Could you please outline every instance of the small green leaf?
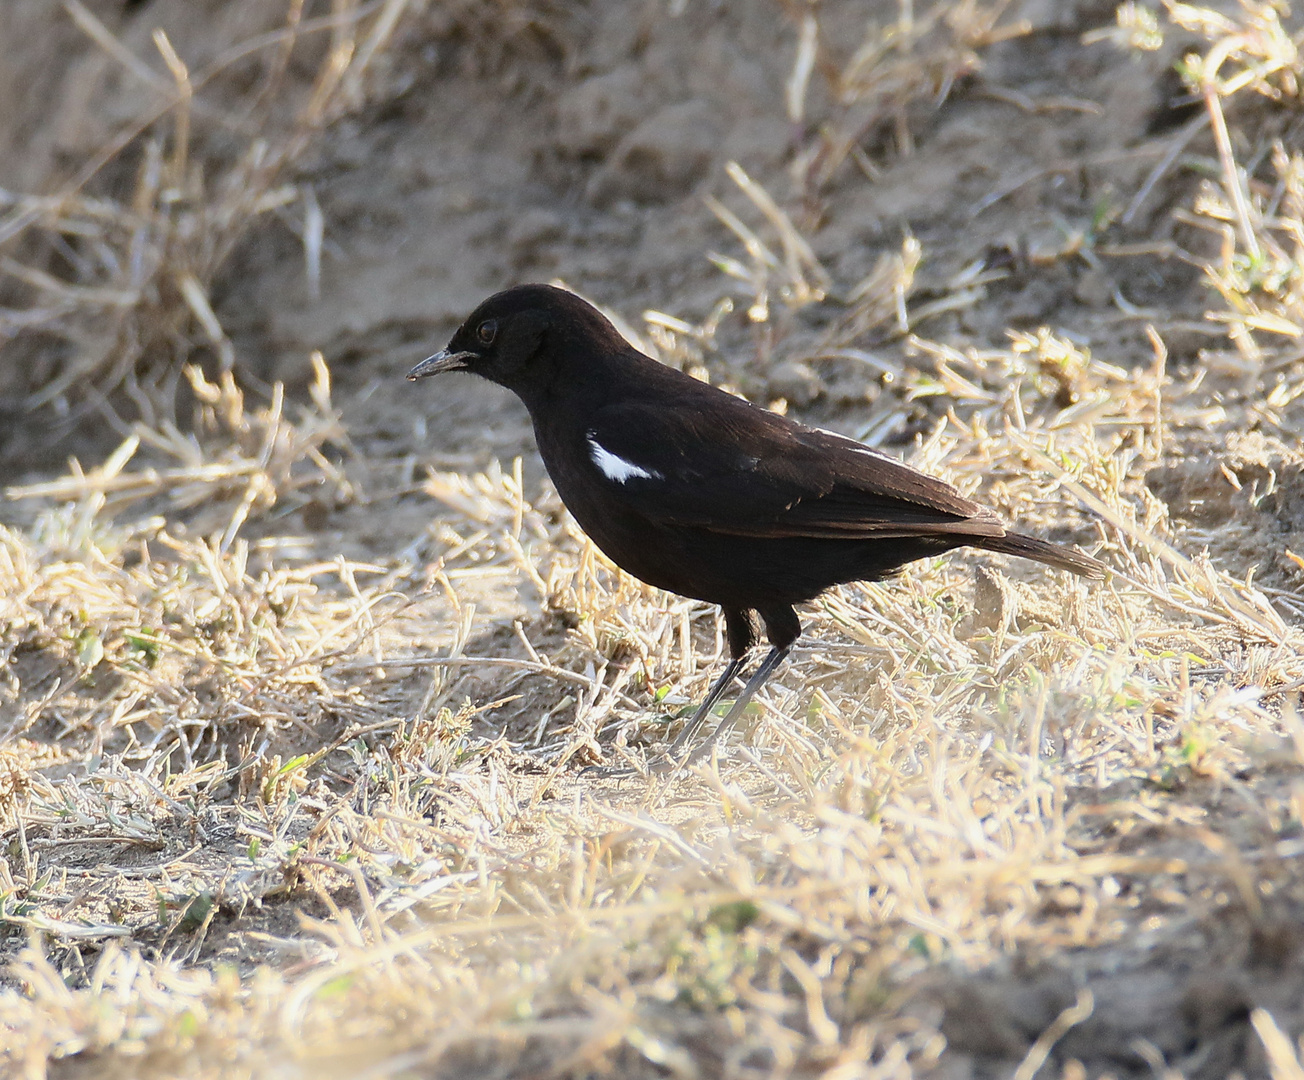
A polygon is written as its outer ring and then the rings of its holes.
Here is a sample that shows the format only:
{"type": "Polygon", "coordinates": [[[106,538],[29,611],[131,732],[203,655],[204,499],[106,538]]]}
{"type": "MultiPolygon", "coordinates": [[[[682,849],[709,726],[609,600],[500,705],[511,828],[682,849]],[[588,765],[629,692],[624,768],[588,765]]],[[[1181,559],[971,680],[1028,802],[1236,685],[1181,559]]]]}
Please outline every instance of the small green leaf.
{"type": "Polygon", "coordinates": [[[181,920],[180,926],[187,930],[197,929],[208,917],[214,905],[214,898],[211,893],[203,892],[193,898],[187,906],[181,920]]]}
{"type": "Polygon", "coordinates": [[[156,631],[143,629],[135,633],[129,632],[124,635],[124,639],[130,652],[137,655],[145,666],[152,669],[157,663],[160,657],[161,643],[155,638],[156,631]]]}
{"type": "Polygon", "coordinates": [[[707,917],[707,923],[729,933],[738,933],[754,922],[760,916],[760,908],[750,900],[742,900],[719,905],[711,909],[707,917]]]}
{"type": "Polygon", "coordinates": [[[280,777],[285,775],[305,764],[309,759],[309,755],[303,754],[295,757],[284,763],[277,771],[276,776],[280,777]]]}
{"type": "Polygon", "coordinates": [[[318,999],[337,997],[347,992],[354,983],[354,975],[346,974],[331,980],[324,984],[315,994],[318,999]]]}
{"type": "Polygon", "coordinates": [[[104,649],[102,640],[97,632],[88,627],[80,632],[76,639],[77,658],[80,666],[88,672],[98,665],[104,655],[104,649]]]}

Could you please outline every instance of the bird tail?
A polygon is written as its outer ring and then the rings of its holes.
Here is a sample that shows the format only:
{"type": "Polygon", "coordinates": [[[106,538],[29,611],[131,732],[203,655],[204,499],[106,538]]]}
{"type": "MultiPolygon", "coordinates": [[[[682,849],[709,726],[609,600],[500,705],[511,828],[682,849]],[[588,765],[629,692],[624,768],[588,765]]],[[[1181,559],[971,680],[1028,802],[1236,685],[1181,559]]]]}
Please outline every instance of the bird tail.
{"type": "Polygon", "coordinates": [[[975,546],[991,551],[1034,560],[1087,578],[1098,579],[1105,577],[1106,565],[1097,560],[1072,549],[1016,533],[1007,533],[1003,536],[984,538],[970,542],[975,546]]]}

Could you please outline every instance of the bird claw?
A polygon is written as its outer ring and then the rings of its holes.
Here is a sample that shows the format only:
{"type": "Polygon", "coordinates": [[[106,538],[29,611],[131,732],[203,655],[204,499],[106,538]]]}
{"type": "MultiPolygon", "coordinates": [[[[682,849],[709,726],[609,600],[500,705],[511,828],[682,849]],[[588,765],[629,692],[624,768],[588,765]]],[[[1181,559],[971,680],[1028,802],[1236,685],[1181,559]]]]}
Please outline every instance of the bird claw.
{"type": "Polygon", "coordinates": [[[681,757],[675,757],[668,753],[648,763],[642,768],[631,767],[589,766],[580,771],[579,778],[617,779],[663,777],[672,775],[694,759],[688,753],[681,757]]]}
{"type": "Polygon", "coordinates": [[[577,776],[581,779],[587,778],[608,779],[624,779],[646,775],[634,767],[621,767],[590,765],[581,770],[577,776]]]}

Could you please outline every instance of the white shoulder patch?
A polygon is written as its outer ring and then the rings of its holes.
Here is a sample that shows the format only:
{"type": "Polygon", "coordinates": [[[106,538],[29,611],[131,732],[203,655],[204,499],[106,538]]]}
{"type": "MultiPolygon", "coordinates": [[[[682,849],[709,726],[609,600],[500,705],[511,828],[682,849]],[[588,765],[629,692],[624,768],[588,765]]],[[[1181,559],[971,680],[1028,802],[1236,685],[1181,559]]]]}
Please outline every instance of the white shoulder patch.
{"type": "Polygon", "coordinates": [[[632,478],[655,479],[665,479],[660,472],[644,468],[632,462],[628,461],[609,451],[600,444],[593,433],[589,433],[587,437],[591,458],[600,470],[608,479],[623,484],[632,478]]]}

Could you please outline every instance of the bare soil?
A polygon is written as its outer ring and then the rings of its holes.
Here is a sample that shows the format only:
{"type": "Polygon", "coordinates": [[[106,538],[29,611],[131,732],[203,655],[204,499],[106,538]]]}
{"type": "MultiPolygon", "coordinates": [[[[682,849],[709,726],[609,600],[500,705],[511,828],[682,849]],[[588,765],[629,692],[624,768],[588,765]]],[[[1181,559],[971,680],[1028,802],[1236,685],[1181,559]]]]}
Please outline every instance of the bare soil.
{"type": "MultiPolygon", "coordinates": [[[[902,585],[909,635],[824,609],[769,713],[815,718],[824,692],[864,710],[842,730],[822,711],[828,754],[900,755],[900,777],[943,777],[946,755],[1004,754],[979,796],[979,765],[926,796],[898,779],[811,803],[819,773],[732,759],[717,788],[694,776],[660,790],[579,777],[583,765],[662,738],[662,713],[700,693],[720,641],[711,612],[616,581],[565,526],[518,402],[467,377],[411,386],[403,378],[485,294],[519,281],[562,280],[655,342],[653,310],[697,327],[721,315],[710,342],[662,354],[756,400],[922,459],[947,416],[967,434],[937,450],[938,464],[1012,518],[1033,513],[1046,536],[1116,552],[1124,540],[1019,450],[992,451],[1000,373],[975,362],[968,397],[939,374],[943,357],[1009,355],[1011,332],[1049,331],[1099,368],[1052,372],[1030,424],[1112,385],[1129,402],[1161,339],[1173,404],[1157,454],[1098,429],[1128,480],[1132,519],[1241,583],[1250,575],[1293,635],[1301,620],[1304,460],[1290,405],[1277,426],[1246,411],[1272,382],[1235,370],[1201,262],[1217,260],[1222,240],[1187,214],[1217,155],[1172,63],[1198,39],[1175,29],[1156,53],[1083,40],[1115,19],[1111,3],[1031,0],[1005,6],[995,34],[935,85],[876,112],[838,101],[828,79],[898,4],[817,3],[821,52],[799,121],[784,99],[806,6],[772,1],[411,4],[360,105],[329,123],[284,178],[296,194],[248,227],[213,276],[208,294],[252,403],[282,381],[292,408],[312,408],[313,352],[324,355],[341,431],[323,452],[348,480],[300,488],[244,525],[250,579],[292,571],[316,626],[345,625],[339,656],[307,670],[245,667],[241,634],[281,601],[250,588],[191,611],[128,581],[136,556],[106,554],[106,590],[136,591],[141,628],[202,627],[217,659],[166,659],[154,679],[175,681],[177,738],[138,755],[129,676],[84,661],[75,602],[50,599],[40,634],[15,603],[6,623],[0,726],[5,856],[16,890],[0,917],[5,993],[56,1016],[31,957],[38,945],[69,995],[89,992],[110,949],[155,965],[146,1003],[199,976],[233,994],[291,1001],[297,980],[384,938],[373,924],[421,860],[445,859],[459,890],[494,886],[515,899],[516,873],[571,875],[557,829],[581,845],[613,834],[683,859],[659,884],[665,897],[692,868],[745,893],[727,866],[794,866],[841,828],[877,858],[945,867],[911,825],[881,851],[863,830],[1008,793],[1013,808],[973,811],[1033,818],[998,871],[958,870],[954,890],[984,889],[971,924],[950,923],[941,876],[907,921],[880,883],[843,927],[767,900],[748,948],[780,958],[736,1000],[703,959],[701,980],[642,1013],[597,971],[638,942],[571,938],[575,993],[535,1013],[513,1004],[533,1035],[420,1038],[429,1015],[415,1003],[362,1059],[318,1060],[291,1040],[261,1063],[224,1055],[215,997],[189,1037],[176,1025],[36,1045],[11,1076],[186,1076],[188,1052],[213,1075],[776,1076],[1289,1076],[1265,1048],[1260,1009],[1293,1040],[1304,1034],[1304,879],[1300,830],[1304,768],[1290,726],[1297,641],[1258,639],[1230,614],[1220,622],[1136,592],[1086,594],[1018,567],[973,579],[961,558],[902,585]],[[814,358],[851,302],[785,306],[776,271],[768,321],[750,318],[748,290],[707,255],[746,256],[705,199],[711,196],[779,245],[725,168],[732,161],[778,199],[843,298],[913,238],[922,252],[903,329],[890,310],[851,342],[865,357],[814,358]],[[857,129],[856,152],[819,181],[800,162],[822,128],[857,129]],[[1075,683],[1069,673],[1096,632],[1099,657],[1139,656],[1137,672],[1075,683]],[[1019,749],[1035,715],[1051,746],[1035,796],[1019,749]],[[640,1035],[602,1040],[563,1021],[624,1011],[640,1035]],[[445,682],[420,660],[452,653],[527,667],[450,667],[445,682]],[[939,643],[974,665],[946,682],[926,657],[939,643]],[[309,275],[310,206],[325,223],[319,281],[309,275]],[[598,686],[612,718],[582,732],[583,698],[598,686]],[[667,706],[631,673],[657,661],[667,706]],[[449,485],[487,472],[499,486],[454,496],[449,485]],[[64,810],[23,800],[34,787],[66,793],[64,810]],[[1117,707],[1135,728],[1081,719],[1117,707]],[[422,822],[400,844],[386,816],[422,822]],[[182,790],[163,781],[207,765],[182,790]]],[[[55,0],[10,0],[0,12],[0,190],[51,193],[160,93],[95,44],[55,0]]],[[[47,333],[9,332],[0,346],[0,486],[33,485],[103,462],[141,413],[122,386],[88,387],[31,410],[28,395],[74,360],[77,344],[47,333]]],[[[286,4],[100,0],[86,9],[160,80],[170,79],[150,36],[160,26],[192,71],[284,21],[286,4]]],[[[209,574],[192,548],[169,550],[142,524],[154,512],[181,546],[222,531],[230,504],[175,505],[164,492],[115,518],[170,573],[209,574]]],[[[250,62],[196,95],[194,158],[217,162],[243,145],[247,93],[264,71],[250,62]]],[[[461,964],[461,942],[437,937],[443,924],[518,912],[502,899],[453,910],[433,890],[394,917],[395,934],[435,934],[401,963],[461,964]]],[[[1226,101],[1240,156],[1299,135],[1298,102],[1226,101]]],[[[482,958],[443,983],[449,1001],[540,983],[541,974],[482,958]]],[[[331,34],[293,53],[267,124],[308,97],[331,34]]],[[[131,147],[89,181],[88,194],[127,200],[143,161],[131,147]]],[[[12,499],[0,511],[14,535],[37,539],[52,502],[12,499]]],[[[190,326],[177,355],[218,378],[220,350],[190,326]]],[[[183,381],[168,405],[188,428],[197,400],[183,381]]],[[[0,286],[0,307],[23,309],[31,297],[12,277],[0,286]]]]}

